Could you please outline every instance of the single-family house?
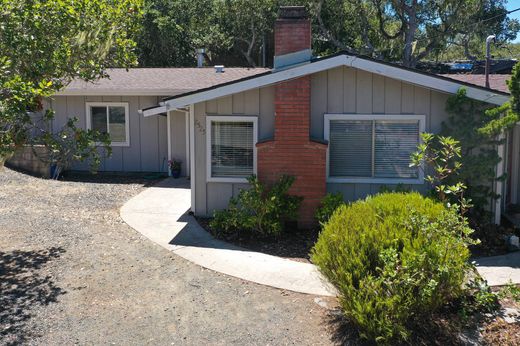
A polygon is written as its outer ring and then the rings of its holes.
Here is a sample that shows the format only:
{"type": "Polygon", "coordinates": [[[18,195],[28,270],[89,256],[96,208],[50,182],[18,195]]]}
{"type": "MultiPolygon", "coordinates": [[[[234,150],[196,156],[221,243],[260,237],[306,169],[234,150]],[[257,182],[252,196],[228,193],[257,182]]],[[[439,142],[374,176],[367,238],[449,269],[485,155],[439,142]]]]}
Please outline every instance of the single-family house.
{"type": "MultiPolygon", "coordinates": [[[[447,117],[445,106],[447,98],[464,86],[469,97],[495,105],[502,105],[509,97],[505,83],[496,82],[490,89],[462,77],[445,77],[343,52],[324,57],[313,57],[311,49],[311,24],[303,7],[282,7],[275,25],[275,56],[273,69],[225,68],[215,70],[211,68],[115,69],[107,71],[111,78],[92,83],[74,81],[49,101],[56,112],[55,128],[59,128],[69,116],[79,116],[81,126],[108,132],[112,138],[113,156],[105,160],[101,169],[107,171],[166,171],[166,161],[174,157],[183,161],[183,174],[191,179],[192,211],[197,215],[211,215],[214,210],[226,207],[230,198],[247,186],[246,177],[256,173],[262,181],[273,181],[283,173],[297,177],[291,192],[305,197],[301,210],[300,226],[307,227],[313,223],[314,210],[327,192],[341,192],[346,200],[355,200],[377,192],[384,186],[405,185],[420,191],[425,189],[422,171],[409,167],[409,155],[416,149],[422,131],[437,132],[447,117]]],[[[506,189],[499,181],[494,190],[509,195],[512,202],[517,200],[520,136],[516,129],[508,144],[498,148],[505,161],[497,168],[497,174],[506,167],[506,149],[510,147],[516,150],[509,160],[513,168],[512,184],[506,189]]],[[[503,206],[503,199],[492,206],[499,211],[503,206]]]]}

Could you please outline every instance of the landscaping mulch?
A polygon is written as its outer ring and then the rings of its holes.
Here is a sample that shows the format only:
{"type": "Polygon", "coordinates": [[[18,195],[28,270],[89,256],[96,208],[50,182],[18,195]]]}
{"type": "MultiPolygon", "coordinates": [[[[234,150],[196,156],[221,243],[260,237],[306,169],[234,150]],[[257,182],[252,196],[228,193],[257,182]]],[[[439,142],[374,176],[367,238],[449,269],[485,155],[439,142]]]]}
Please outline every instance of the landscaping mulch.
{"type": "Polygon", "coordinates": [[[211,229],[209,225],[211,218],[206,218],[196,217],[199,224],[208,232],[217,238],[243,248],[250,250],[301,262],[310,263],[310,253],[312,248],[316,242],[319,234],[317,230],[306,230],[290,229],[285,232],[278,238],[256,238],[247,233],[241,234],[220,234],[211,229]]]}
{"type": "Polygon", "coordinates": [[[483,328],[482,332],[482,338],[486,345],[491,345],[517,346],[520,345],[520,324],[516,323],[511,324],[506,322],[503,319],[499,318],[489,323],[483,328]]]}

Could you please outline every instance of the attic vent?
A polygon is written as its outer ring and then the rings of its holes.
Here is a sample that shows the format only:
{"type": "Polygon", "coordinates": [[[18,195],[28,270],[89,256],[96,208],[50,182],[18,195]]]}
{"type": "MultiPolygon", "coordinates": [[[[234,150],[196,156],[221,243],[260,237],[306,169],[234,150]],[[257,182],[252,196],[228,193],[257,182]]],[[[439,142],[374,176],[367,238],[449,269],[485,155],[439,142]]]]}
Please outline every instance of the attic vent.
{"type": "Polygon", "coordinates": [[[223,73],[224,71],[224,65],[215,65],[214,68],[215,68],[215,72],[218,73],[223,73]]]}

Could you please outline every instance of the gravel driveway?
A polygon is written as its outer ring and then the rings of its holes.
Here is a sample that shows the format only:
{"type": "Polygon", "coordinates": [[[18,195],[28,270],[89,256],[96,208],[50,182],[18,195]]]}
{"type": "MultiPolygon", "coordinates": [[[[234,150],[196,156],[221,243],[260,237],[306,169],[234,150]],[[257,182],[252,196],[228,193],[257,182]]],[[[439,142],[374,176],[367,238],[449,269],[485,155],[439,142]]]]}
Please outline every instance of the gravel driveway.
{"type": "Polygon", "coordinates": [[[119,208],[124,202],[144,189],[144,180],[128,178],[99,178],[88,181],[53,181],[43,180],[5,169],[0,174],[0,344],[30,344],[53,345],[65,344],[184,345],[324,345],[331,344],[327,312],[313,301],[315,297],[272,289],[209,271],[187,262],[145,239],[125,224],[119,217],[119,208]]]}

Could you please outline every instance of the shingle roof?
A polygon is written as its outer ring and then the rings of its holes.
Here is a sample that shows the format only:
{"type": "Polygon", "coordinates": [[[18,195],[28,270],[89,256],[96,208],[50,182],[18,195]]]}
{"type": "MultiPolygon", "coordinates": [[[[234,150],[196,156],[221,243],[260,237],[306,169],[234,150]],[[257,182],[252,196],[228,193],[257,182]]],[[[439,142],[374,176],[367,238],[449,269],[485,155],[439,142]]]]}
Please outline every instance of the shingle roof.
{"type": "MultiPolygon", "coordinates": [[[[467,83],[475,85],[485,87],[485,75],[479,74],[441,74],[441,76],[453,79],[467,83]]],[[[489,78],[490,82],[490,89],[491,89],[507,93],[509,93],[509,90],[506,81],[511,78],[511,74],[490,74],[489,78]]]]}
{"type": "Polygon", "coordinates": [[[130,95],[153,95],[172,96],[201,89],[267,72],[270,69],[260,68],[232,68],[226,67],[223,73],[216,73],[214,68],[132,68],[127,70],[122,68],[109,69],[107,72],[110,77],[101,79],[95,82],[87,82],[80,80],[74,80],[65,89],[58,94],[62,95],[100,95],[107,94],[130,95]]]}

